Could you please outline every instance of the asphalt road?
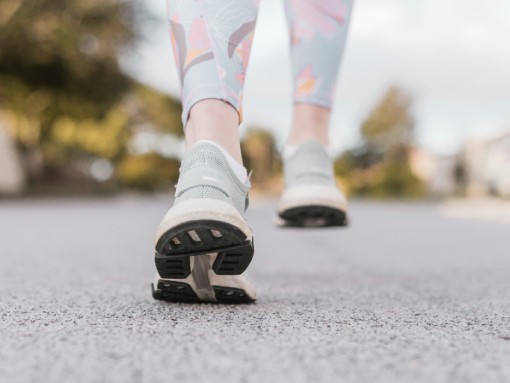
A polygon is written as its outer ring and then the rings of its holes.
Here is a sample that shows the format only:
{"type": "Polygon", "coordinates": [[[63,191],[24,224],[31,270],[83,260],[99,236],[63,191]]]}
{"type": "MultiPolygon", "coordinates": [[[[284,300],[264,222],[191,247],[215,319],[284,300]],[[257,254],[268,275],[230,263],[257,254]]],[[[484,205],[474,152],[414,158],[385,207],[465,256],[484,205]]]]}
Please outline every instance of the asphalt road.
{"type": "Polygon", "coordinates": [[[349,229],[305,230],[274,228],[272,204],[260,204],[250,211],[249,220],[255,232],[255,258],[249,271],[250,280],[258,287],[259,297],[257,304],[240,306],[171,304],[152,300],[149,285],[153,275],[152,234],[171,201],[160,196],[151,198],[125,197],[101,200],[54,200],[0,201],[0,382],[292,382],[510,382],[510,225],[506,222],[446,217],[437,204],[353,203],[352,224],[349,229]]]}

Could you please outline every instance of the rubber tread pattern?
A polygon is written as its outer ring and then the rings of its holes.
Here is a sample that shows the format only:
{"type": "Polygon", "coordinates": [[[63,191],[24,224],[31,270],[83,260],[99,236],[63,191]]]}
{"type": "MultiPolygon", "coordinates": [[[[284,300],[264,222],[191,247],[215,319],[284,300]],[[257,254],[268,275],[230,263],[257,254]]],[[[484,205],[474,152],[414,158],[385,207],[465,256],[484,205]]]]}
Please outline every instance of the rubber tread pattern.
{"type": "Polygon", "coordinates": [[[252,303],[255,301],[247,295],[245,291],[241,289],[221,286],[212,286],[216,296],[217,303],[230,304],[243,304],[252,303]]]}
{"type": "Polygon", "coordinates": [[[155,258],[156,267],[161,276],[165,278],[176,279],[183,279],[187,277],[191,274],[191,264],[189,258],[184,258],[170,257],[166,256],[156,253],[155,258]]]}
{"type": "MultiPolygon", "coordinates": [[[[159,280],[156,290],[152,284],[152,294],[154,299],[163,301],[179,303],[202,303],[189,284],[181,282],[163,280],[159,280]]],[[[252,303],[256,301],[249,297],[244,290],[236,288],[221,286],[212,286],[216,297],[217,303],[224,304],[245,304],[252,303]]]]}
{"type": "Polygon", "coordinates": [[[217,275],[238,275],[243,273],[247,268],[252,260],[254,251],[253,237],[250,241],[240,229],[230,224],[221,221],[207,220],[197,220],[183,223],[166,231],[157,242],[155,258],[156,267],[160,276],[167,279],[183,279],[191,274],[190,257],[207,254],[218,253],[212,268],[217,275]],[[194,231],[201,240],[197,241],[188,233],[194,231]],[[213,236],[213,231],[220,233],[220,237],[213,236]]]}
{"type": "Polygon", "coordinates": [[[348,224],[347,214],[341,210],[325,206],[311,205],[306,206],[301,206],[288,209],[278,214],[285,222],[285,226],[290,227],[324,227],[347,226],[348,224]]]}
{"type": "Polygon", "coordinates": [[[156,290],[152,284],[152,294],[154,299],[158,300],[162,300],[171,302],[194,303],[199,303],[200,301],[198,297],[193,290],[191,286],[186,283],[180,282],[159,280],[156,290]]]}

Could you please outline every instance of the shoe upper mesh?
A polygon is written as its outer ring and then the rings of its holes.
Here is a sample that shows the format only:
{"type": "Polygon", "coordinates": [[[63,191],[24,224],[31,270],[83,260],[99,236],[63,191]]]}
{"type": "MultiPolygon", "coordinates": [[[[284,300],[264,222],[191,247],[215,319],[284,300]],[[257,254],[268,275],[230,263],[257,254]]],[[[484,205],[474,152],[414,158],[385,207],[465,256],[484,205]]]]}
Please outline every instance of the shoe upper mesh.
{"type": "Polygon", "coordinates": [[[181,164],[179,181],[177,187],[176,204],[188,200],[198,198],[209,198],[223,201],[232,204],[243,216],[247,202],[249,185],[243,183],[238,179],[229,165],[227,160],[219,149],[211,144],[204,143],[198,145],[186,154],[181,164]],[[208,184],[207,178],[211,178],[215,180],[214,185],[208,184]],[[185,186],[184,190],[179,190],[181,185],[185,186]]]}
{"type": "Polygon", "coordinates": [[[315,141],[310,141],[301,145],[294,154],[289,157],[284,159],[285,177],[285,181],[286,187],[311,184],[327,184],[334,185],[333,166],[333,162],[331,157],[323,145],[315,141]]]}

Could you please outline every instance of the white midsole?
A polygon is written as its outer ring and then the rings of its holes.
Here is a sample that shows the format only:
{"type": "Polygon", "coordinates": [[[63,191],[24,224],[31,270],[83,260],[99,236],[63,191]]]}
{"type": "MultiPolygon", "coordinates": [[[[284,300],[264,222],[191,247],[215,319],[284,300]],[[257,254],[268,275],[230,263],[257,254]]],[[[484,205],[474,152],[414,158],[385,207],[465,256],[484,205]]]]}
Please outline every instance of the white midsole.
{"type": "Polygon", "coordinates": [[[192,199],[185,201],[173,206],[164,217],[157,230],[155,238],[155,246],[160,238],[165,232],[174,227],[186,222],[200,220],[214,220],[224,222],[236,227],[242,231],[248,239],[252,240],[252,232],[246,221],[238,211],[231,205],[223,201],[206,198],[192,199]]]}
{"type": "Polygon", "coordinates": [[[338,209],[346,213],[348,210],[348,204],[345,197],[335,186],[323,185],[306,185],[302,186],[297,186],[286,189],[282,195],[278,203],[277,208],[278,213],[281,213],[289,209],[302,206],[324,206],[338,209]]]}

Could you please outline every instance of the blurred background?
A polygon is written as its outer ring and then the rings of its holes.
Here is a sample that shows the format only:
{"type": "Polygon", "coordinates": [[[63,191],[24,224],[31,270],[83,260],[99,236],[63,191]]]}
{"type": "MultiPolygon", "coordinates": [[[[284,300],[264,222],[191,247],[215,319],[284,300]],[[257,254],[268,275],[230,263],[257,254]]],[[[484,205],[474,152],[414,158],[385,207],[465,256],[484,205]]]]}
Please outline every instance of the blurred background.
{"type": "Polygon", "coordinates": [[[351,197],[349,230],[276,229],[274,201],[282,187],[280,152],[291,124],[292,90],[289,47],[282,0],[262,0],[246,87],[242,143],[245,166],[254,172],[248,221],[256,234],[256,254],[248,272],[259,293],[259,304],[235,307],[154,303],[149,284],[154,274],[153,233],[170,204],[183,150],[177,73],[172,55],[165,0],[0,0],[0,382],[258,382],[262,381],[363,382],[510,382],[510,259],[509,255],[510,195],[510,0],[355,0],[352,23],[339,80],[331,128],[337,180],[351,197]]]}
{"type": "MultiPolygon", "coordinates": [[[[112,194],[128,190],[147,191],[169,190],[176,182],[180,157],[183,152],[178,80],[171,51],[165,1],[71,0],[41,0],[36,2],[0,0],[0,196],[112,194]]],[[[332,144],[336,153],[335,172],[350,196],[416,198],[452,196],[481,196],[510,197],[510,48],[510,2],[503,0],[476,1],[402,0],[357,0],[342,68],[331,129],[332,144]]],[[[289,128],[292,102],[289,48],[282,1],[263,0],[246,84],[245,120],[241,128],[246,166],[253,171],[254,192],[276,193],[281,187],[281,168],[279,153],[289,128]]]]}

